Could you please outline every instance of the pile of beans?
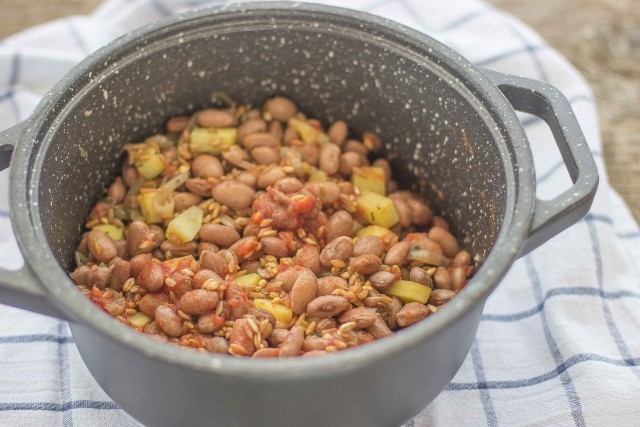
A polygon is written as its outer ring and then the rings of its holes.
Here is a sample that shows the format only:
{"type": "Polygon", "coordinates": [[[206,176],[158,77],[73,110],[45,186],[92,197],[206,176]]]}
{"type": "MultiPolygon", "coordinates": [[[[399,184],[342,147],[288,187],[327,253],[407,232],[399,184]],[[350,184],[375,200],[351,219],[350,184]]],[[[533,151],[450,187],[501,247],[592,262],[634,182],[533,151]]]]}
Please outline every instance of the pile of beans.
{"type": "Polygon", "coordinates": [[[223,108],[202,110],[191,116],[172,117],[166,124],[165,132],[126,146],[128,155],[120,174],[91,212],[76,253],[77,268],[69,275],[80,290],[105,312],[132,328],[159,340],[202,351],[252,357],[315,356],[375,341],[434,314],[466,285],[474,270],[470,254],[460,248],[444,219],[435,215],[417,195],[399,190],[386,159],[375,157],[381,146],[380,137],[367,131],[358,139],[352,139],[346,123],[338,120],[325,129],[319,121],[305,116],[289,98],[277,97],[267,100],[261,109],[232,104],[223,108]]]}

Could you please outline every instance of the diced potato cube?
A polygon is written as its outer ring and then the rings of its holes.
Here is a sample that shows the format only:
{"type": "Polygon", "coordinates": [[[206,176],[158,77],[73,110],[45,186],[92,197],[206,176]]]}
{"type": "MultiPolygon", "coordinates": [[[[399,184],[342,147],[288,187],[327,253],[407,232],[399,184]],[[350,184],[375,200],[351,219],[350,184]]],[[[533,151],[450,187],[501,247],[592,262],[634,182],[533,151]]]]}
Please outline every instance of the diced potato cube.
{"type": "Polygon", "coordinates": [[[105,232],[111,239],[116,240],[124,240],[123,229],[112,224],[99,224],[93,227],[94,230],[99,230],[105,232]]]}
{"type": "Polygon", "coordinates": [[[141,312],[137,312],[128,319],[131,325],[139,329],[144,328],[147,324],[151,322],[152,319],[147,315],[141,312]]]}
{"type": "Polygon", "coordinates": [[[312,144],[318,142],[318,138],[321,133],[320,131],[306,122],[295,118],[290,118],[287,125],[294,129],[303,141],[307,144],[312,144]]]}
{"type": "Polygon", "coordinates": [[[292,315],[292,310],[284,305],[280,304],[274,304],[271,300],[267,299],[256,299],[252,301],[254,302],[255,309],[264,309],[272,313],[277,321],[287,324],[291,323],[292,315]]]}
{"type": "Polygon", "coordinates": [[[405,280],[399,280],[394,282],[391,286],[381,291],[386,295],[399,298],[401,300],[406,303],[413,302],[418,302],[424,304],[430,299],[431,288],[416,282],[405,280]]]}
{"type": "Polygon", "coordinates": [[[371,235],[379,237],[383,241],[385,251],[398,242],[398,236],[394,233],[386,228],[376,225],[370,225],[358,231],[356,237],[361,238],[371,235]]]}
{"type": "Polygon", "coordinates": [[[137,196],[137,200],[145,222],[148,224],[156,224],[162,222],[162,219],[156,211],[154,207],[154,199],[157,195],[157,191],[146,191],[137,196]]]}
{"type": "Polygon", "coordinates": [[[320,170],[315,170],[310,176],[308,181],[311,182],[324,182],[328,181],[328,176],[324,171],[320,170]]]}
{"type": "Polygon", "coordinates": [[[355,235],[365,228],[363,224],[359,222],[354,220],[352,224],[352,235],[355,235]]]}
{"type": "Polygon", "coordinates": [[[205,153],[218,154],[227,150],[236,143],[237,132],[236,128],[224,128],[210,129],[197,127],[192,130],[190,140],[190,148],[193,153],[205,153]]]}
{"type": "Polygon", "coordinates": [[[262,277],[256,273],[249,273],[235,278],[236,282],[243,285],[251,287],[256,288],[258,287],[258,283],[262,280],[262,277]]]}
{"type": "Polygon", "coordinates": [[[396,224],[399,220],[395,207],[391,199],[373,192],[365,190],[357,199],[359,209],[368,223],[383,226],[381,227],[389,228],[396,224]]]}
{"type": "Polygon", "coordinates": [[[164,171],[165,163],[163,156],[150,147],[146,147],[138,156],[138,158],[135,163],[137,169],[141,176],[148,180],[156,178],[164,171]]]}
{"type": "Polygon", "coordinates": [[[168,225],[166,231],[166,238],[172,243],[180,245],[192,241],[198,233],[202,225],[203,219],[203,212],[198,206],[192,206],[175,217],[168,225]]]}
{"type": "Polygon", "coordinates": [[[360,192],[369,191],[385,196],[386,194],[386,177],[384,169],[380,167],[357,167],[353,169],[352,178],[352,183],[360,192]]]}

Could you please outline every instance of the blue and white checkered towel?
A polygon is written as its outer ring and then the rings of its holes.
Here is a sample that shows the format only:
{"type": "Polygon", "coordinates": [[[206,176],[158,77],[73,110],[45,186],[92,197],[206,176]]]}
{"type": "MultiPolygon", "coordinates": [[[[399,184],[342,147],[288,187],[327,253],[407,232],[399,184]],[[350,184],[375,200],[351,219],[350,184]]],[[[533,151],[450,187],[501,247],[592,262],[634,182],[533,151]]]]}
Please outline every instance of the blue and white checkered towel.
{"type": "MultiPolygon", "coordinates": [[[[444,2],[425,2],[421,0],[352,0],[349,6],[390,18],[427,33],[460,52],[478,66],[546,81],[561,89],[572,104],[600,170],[600,187],[590,214],[578,224],[519,261],[489,299],[472,350],[454,380],[440,396],[407,426],[503,424],[528,425],[638,425],[640,421],[640,230],[618,195],[609,186],[603,162],[599,129],[592,93],[581,76],[536,34],[514,18],[477,0],[451,0],[444,2]]],[[[66,323],[0,305],[0,425],[130,426],[139,425],[106,396],[89,374],[78,354],[66,323]]],[[[44,93],[78,61],[113,38],[135,28],[178,11],[220,3],[191,0],[108,0],[92,15],[62,19],[13,36],[0,44],[0,130],[26,118],[44,93]]],[[[571,184],[548,130],[539,119],[521,117],[532,142],[540,195],[548,198],[571,184]]],[[[0,267],[14,267],[22,261],[12,236],[7,211],[7,172],[0,173],[0,267]]],[[[342,0],[326,0],[327,4],[346,5],[342,0]]]]}

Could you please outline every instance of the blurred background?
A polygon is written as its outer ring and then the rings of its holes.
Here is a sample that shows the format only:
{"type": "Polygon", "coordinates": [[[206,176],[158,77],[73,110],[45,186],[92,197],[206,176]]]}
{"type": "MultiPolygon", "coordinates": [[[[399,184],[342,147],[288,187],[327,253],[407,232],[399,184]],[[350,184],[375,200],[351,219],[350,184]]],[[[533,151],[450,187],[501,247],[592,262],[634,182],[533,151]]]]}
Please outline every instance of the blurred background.
{"type": "MultiPolygon", "coordinates": [[[[625,199],[637,219],[640,219],[640,6],[638,0],[530,0],[486,0],[491,4],[513,14],[532,27],[576,66],[582,72],[593,88],[598,105],[604,146],[604,154],[611,183],[625,199]]],[[[65,16],[90,13],[103,0],[0,0],[0,39],[32,26],[65,16]]]]}

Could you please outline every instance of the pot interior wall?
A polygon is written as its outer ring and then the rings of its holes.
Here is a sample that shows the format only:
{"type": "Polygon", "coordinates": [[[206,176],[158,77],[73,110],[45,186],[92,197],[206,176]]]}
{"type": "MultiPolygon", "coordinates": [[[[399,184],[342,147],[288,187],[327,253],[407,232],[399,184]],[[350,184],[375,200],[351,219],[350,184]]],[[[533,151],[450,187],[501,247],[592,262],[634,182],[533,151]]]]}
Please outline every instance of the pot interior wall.
{"type": "Polygon", "coordinates": [[[46,150],[38,186],[39,207],[45,234],[58,261],[66,268],[73,268],[73,253],[92,205],[102,196],[107,185],[119,171],[123,144],[139,141],[161,130],[166,119],[174,115],[191,112],[209,104],[212,92],[223,92],[239,102],[252,102],[255,106],[273,94],[283,94],[294,99],[304,112],[321,119],[325,125],[336,119],[346,119],[355,138],[368,129],[377,132],[381,137],[401,187],[421,191],[437,213],[444,215],[472,253],[484,258],[493,246],[504,216],[506,193],[505,173],[500,145],[504,145],[490,116],[464,87],[435,63],[435,56],[423,60],[403,47],[384,43],[370,34],[338,29],[328,22],[319,27],[310,21],[297,24],[276,19],[266,25],[239,21],[214,28],[182,29],[180,33],[170,31],[140,39],[140,49],[130,48],[124,57],[111,57],[102,67],[84,69],[77,78],[83,83],[69,89],[70,100],[40,148],[46,150]]]}

